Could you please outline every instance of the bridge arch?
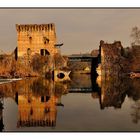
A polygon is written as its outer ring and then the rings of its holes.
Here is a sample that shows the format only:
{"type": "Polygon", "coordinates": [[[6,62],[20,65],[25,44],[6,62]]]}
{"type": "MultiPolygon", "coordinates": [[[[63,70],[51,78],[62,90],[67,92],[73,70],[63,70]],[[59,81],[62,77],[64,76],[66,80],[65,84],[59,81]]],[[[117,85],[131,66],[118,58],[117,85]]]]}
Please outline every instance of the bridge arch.
{"type": "Polygon", "coordinates": [[[71,71],[66,71],[58,70],[54,70],[54,81],[58,82],[57,81],[59,82],[67,80],[71,80],[70,79],[69,75],[71,71]]]}

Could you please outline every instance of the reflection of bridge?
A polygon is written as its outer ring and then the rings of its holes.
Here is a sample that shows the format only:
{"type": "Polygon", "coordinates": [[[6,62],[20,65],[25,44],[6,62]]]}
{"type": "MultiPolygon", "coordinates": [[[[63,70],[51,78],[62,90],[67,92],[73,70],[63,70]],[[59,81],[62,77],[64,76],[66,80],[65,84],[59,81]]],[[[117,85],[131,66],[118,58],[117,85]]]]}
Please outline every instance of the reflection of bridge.
{"type": "Polygon", "coordinates": [[[93,91],[92,87],[71,87],[73,88],[69,88],[68,91],[70,93],[89,93],[93,92],[93,91]]]}
{"type": "Polygon", "coordinates": [[[100,59],[99,55],[95,56],[91,56],[90,54],[85,54],[87,55],[84,54],[80,54],[82,55],[69,55],[68,58],[70,62],[78,62],[76,61],[81,62],[90,62],[91,64],[91,75],[93,80],[96,80],[98,73],[97,75],[96,67],[97,69],[99,62],[100,64],[100,60],[99,57],[100,59]]]}

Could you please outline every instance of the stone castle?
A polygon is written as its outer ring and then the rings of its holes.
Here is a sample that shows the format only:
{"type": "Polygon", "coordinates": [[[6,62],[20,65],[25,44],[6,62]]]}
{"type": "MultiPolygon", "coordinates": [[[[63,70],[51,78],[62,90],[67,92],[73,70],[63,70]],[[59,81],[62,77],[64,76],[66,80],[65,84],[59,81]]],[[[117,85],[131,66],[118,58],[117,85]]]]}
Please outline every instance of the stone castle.
{"type": "Polygon", "coordinates": [[[58,52],[58,50],[55,46],[56,42],[56,37],[55,26],[52,22],[51,24],[27,24],[23,25],[19,24],[16,24],[17,36],[17,46],[18,46],[15,51],[16,57],[16,58],[21,57],[28,56],[32,56],[36,54],[39,54],[43,56],[48,55],[53,55],[58,52]]]}

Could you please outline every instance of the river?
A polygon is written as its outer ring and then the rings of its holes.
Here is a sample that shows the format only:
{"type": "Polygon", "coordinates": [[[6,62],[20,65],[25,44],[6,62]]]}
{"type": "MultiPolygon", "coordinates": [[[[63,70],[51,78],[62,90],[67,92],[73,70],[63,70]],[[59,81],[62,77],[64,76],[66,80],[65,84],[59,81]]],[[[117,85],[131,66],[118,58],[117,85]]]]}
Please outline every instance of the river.
{"type": "Polygon", "coordinates": [[[1,131],[5,131],[9,132],[14,131],[25,131],[23,132],[32,131],[68,131],[75,132],[90,131],[94,132],[101,131],[140,131],[140,79],[118,78],[107,81],[103,80],[103,79],[96,82],[91,80],[90,75],[82,74],[72,76],[71,81],[67,82],[54,82],[53,80],[49,80],[40,78],[31,78],[18,81],[14,81],[9,83],[1,84],[0,87],[0,127],[1,131]],[[98,88],[93,87],[98,84],[98,88]]]}

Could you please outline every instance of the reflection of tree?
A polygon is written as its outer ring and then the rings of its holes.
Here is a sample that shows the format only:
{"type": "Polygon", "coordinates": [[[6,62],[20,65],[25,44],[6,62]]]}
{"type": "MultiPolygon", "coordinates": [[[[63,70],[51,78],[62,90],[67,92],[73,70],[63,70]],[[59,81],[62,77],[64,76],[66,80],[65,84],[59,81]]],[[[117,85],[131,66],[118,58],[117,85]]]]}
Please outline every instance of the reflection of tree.
{"type": "Polygon", "coordinates": [[[128,94],[128,97],[132,99],[134,102],[134,104],[132,106],[132,113],[131,114],[133,123],[137,124],[140,119],[140,79],[131,79],[131,84],[129,85],[130,87],[130,89],[127,94],[128,94]]]}
{"type": "Polygon", "coordinates": [[[39,78],[39,79],[34,80],[32,84],[30,86],[31,89],[34,94],[34,95],[38,96],[45,95],[50,95],[50,90],[49,89],[51,85],[50,86],[51,82],[52,81],[49,82],[48,80],[42,79],[39,78]]]}
{"type": "Polygon", "coordinates": [[[121,108],[123,102],[124,102],[126,95],[130,98],[135,102],[133,106],[132,105],[132,110],[133,110],[131,114],[132,118],[132,121],[137,124],[140,119],[140,79],[133,79],[133,80],[129,78],[119,77],[114,77],[105,82],[105,79],[102,79],[102,85],[101,90],[102,88],[101,99],[101,108],[103,109],[105,107],[109,107],[113,106],[115,108],[121,108]]]}
{"type": "Polygon", "coordinates": [[[133,111],[131,114],[133,123],[137,124],[140,119],[140,100],[136,102],[135,103],[132,107],[133,111]]]}
{"type": "Polygon", "coordinates": [[[130,83],[132,84],[129,84],[129,89],[130,89],[127,93],[128,97],[134,99],[132,100],[136,101],[140,99],[140,79],[131,79],[130,83]]]}
{"type": "Polygon", "coordinates": [[[2,132],[4,128],[3,119],[3,97],[1,97],[3,95],[0,95],[0,130],[2,132]]]}

